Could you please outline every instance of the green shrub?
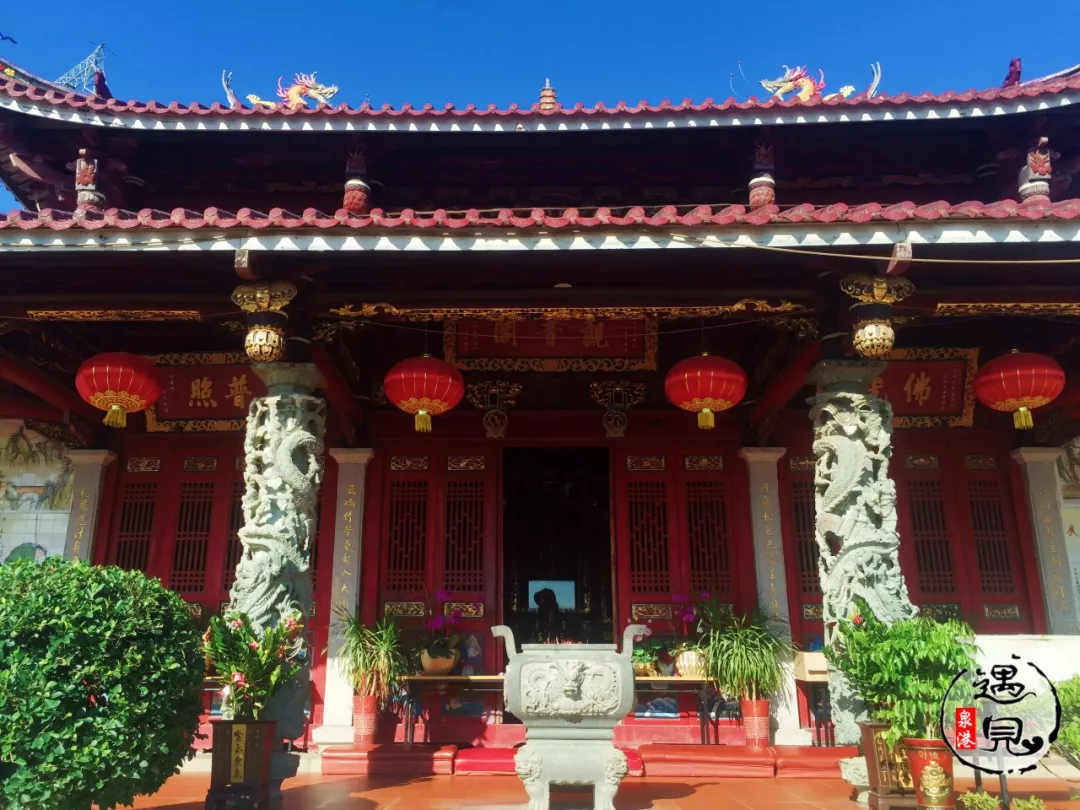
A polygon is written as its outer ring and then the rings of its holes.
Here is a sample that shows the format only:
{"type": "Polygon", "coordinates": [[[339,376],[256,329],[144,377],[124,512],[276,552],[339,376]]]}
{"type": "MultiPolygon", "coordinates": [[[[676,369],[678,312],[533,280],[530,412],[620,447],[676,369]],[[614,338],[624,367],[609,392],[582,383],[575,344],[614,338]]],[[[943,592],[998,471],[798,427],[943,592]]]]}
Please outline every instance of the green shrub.
{"type": "Polygon", "coordinates": [[[957,797],[959,801],[965,810],[1000,810],[1000,801],[999,796],[985,792],[977,792],[973,791],[962,794],[957,797]]]}
{"type": "Polygon", "coordinates": [[[1080,676],[1075,676],[1069,680],[1056,684],[1056,688],[1061,707],[1061,722],[1058,737],[1054,745],[1056,752],[1075,766],[1080,766],[1080,676]]]}
{"type": "Polygon", "coordinates": [[[13,810],[80,810],[95,802],[102,808],[131,804],[135,796],[155,792],[191,755],[202,707],[201,692],[203,663],[199,633],[183,600],[143,574],[51,558],[38,565],[28,559],[0,566],[0,764],[0,806],[13,810]]]}
{"type": "Polygon", "coordinates": [[[1031,796],[1029,799],[1014,798],[1010,800],[1011,810],[1047,810],[1043,800],[1035,796],[1031,796]]]}

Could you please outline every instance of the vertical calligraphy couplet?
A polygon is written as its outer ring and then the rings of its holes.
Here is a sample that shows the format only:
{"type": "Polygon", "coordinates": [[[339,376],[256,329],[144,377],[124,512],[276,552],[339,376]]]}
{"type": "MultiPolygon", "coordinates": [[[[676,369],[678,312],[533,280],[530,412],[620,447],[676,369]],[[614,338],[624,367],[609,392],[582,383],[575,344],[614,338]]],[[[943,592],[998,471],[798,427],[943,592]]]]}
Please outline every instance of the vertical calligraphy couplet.
{"type": "Polygon", "coordinates": [[[72,510],[68,525],[64,557],[71,559],[90,559],[92,544],[97,523],[101,493],[101,486],[105,469],[117,456],[108,450],[68,450],[67,455],[74,465],[72,510]]]}
{"type": "Polygon", "coordinates": [[[1021,465],[1026,486],[1029,511],[1036,546],[1048,632],[1055,634],[1080,634],[1080,616],[1069,577],[1069,571],[1065,554],[1064,527],[1056,465],[1063,452],[1060,448],[1022,448],[1012,452],[1012,458],[1021,465]]]}
{"type": "Polygon", "coordinates": [[[339,663],[342,640],[336,628],[336,612],[343,610],[351,613],[357,610],[360,596],[361,558],[366,471],[375,451],[365,448],[332,448],[327,452],[338,464],[331,591],[329,595],[330,627],[324,696],[324,724],[313,732],[314,741],[323,744],[351,742],[353,738],[352,726],[352,686],[342,675],[339,663]]]}

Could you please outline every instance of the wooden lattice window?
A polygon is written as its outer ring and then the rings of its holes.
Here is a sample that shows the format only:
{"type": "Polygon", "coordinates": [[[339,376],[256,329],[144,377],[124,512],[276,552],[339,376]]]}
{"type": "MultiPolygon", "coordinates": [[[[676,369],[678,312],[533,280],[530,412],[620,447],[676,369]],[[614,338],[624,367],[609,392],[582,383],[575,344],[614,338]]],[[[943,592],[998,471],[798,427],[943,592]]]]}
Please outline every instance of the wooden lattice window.
{"type": "Polygon", "coordinates": [[[977,564],[981,589],[984,594],[1013,595],[1016,591],[1016,578],[1012,562],[1015,558],[1013,537],[1008,530],[1002,501],[1007,497],[999,481],[983,479],[968,481],[968,494],[977,564]]]}
{"type": "Polygon", "coordinates": [[[153,532],[157,486],[156,482],[127,482],[122,486],[119,498],[119,515],[115,537],[114,556],[114,564],[123,569],[146,571],[148,563],[153,532]]]}
{"type": "Polygon", "coordinates": [[[483,551],[485,543],[484,530],[485,485],[483,481],[449,481],[446,486],[445,539],[445,563],[444,586],[452,592],[478,592],[483,590],[484,568],[483,551]]]}
{"type": "Polygon", "coordinates": [[[953,594],[956,590],[954,568],[950,545],[950,539],[944,494],[941,482],[930,479],[912,479],[907,482],[907,492],[919,590],[925,595],[953,594]]]}
{"type": "Polygon", "coordinates": [[[687,536],[690,553],[690,586],[694,593],[727,594],[732,590],[731,559],[728,530],[726,492],[724,482],[720,480],[687,481],[686,492],[687,536]]]}
{"type": "Polygon", "coordinates": [[[210,539],[215,485],[212,481],[182,482],[180,489],[175,536],[175,545],[170,585],[173,590],[183,593],[202,593],[205,581],[207,556],[210,539]]]}
{"type": "Polygon", "coordinates": [[[664,481],[630,481],[627,486],[628,516],[627,532],[629,537],[631,590],[638,593],[663,592],[670,590],[669,539],[667,500],[667,488],[664,481]]]}
{"type": "Polygon", "coordinates": [[[222,571],[222,589],[226,592],[230,591],[236,577],[236,567],[240,559],[242,548],[238,533],[243,524],[244,519],[242,507],[242,500],[245,489],[243,479],[232,482],[229,517],[229,536],[222,571]]]}
{"type": "Polygon", "coordinates": [[[802,594],[821,594],[819,575],[819,551],[816,540],[815,529],[815,494],[813,481],[809,480],[792,481],[791,489],[794,529],[794,535],[799,589],[802,594]]]}
{"type": "Polygon", "coordinates": [[[400,591],[418,591],[424,586],[424,569],[426,558],[426,547],[428,500],[428,483],[424,481],[390,481],[388,499],[386,589],[400,591]]]}

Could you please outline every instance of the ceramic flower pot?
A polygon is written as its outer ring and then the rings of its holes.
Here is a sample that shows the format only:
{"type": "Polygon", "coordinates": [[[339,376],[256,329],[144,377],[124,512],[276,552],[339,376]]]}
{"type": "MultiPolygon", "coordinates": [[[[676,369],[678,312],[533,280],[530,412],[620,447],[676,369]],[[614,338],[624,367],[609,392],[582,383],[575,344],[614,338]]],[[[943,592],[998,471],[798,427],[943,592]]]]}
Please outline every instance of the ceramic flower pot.
{"type": "Polygon", "coordinates": [[[768,746],[770,734],[770,700],[750,700],[744,699],[739,702],[744,732],[747,746],[753,748],[763,748],[768,746]]]}
{"type": "Polygon", "coordinates": [[[426,650],[422,650],[420,655],[421,665],[424,674],[434,676],[446,676],[451,674],[455,667],[458,661],[459,654],[456,650],[450,657],[431,657],[426,650]]]}
{"type": "Polygon", "coordinates": [[[696,650],[684,650],[675,658],[676,669],[680,677],[701,679],[705,677],[704,658],[700,652],[696,650]]]}
{"type": "Polygon", "coordinates": [[[354,700],[354,714],[353,719],[355,743],[359,745],[374,744],[379,724],[378,699],[372,696],[363,696],[355,695],[354,700]]]}
{"type": "Polygon", "coordinates": [[[917,806],[922,810],[929,808],[954,808],[956,803],[956,794],[953,781],[953,755],[943,740],[918,739],[904,738],[902,744],[907,753],[916,794],[917,806]]]}
{"type": "Polygon", "coordinates": [[[652,677],[656,676],[656,668],[654,664],[650,663],[635,662],[633,665],[633,672],[636,677],[652,677]]]}

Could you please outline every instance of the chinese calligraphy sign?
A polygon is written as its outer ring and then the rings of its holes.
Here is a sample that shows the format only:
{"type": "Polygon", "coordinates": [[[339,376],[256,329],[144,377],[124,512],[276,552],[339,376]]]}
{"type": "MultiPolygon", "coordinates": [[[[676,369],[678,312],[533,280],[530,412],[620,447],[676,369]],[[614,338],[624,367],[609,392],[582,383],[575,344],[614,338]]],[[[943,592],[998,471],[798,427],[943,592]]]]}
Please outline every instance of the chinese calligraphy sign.
{"type": "Polygon", "coordinates": [[[617,371],[656,370],[657,324],[653,319],[621,320],[599,318],[570,320],[508,319],[492,321],[468,320],[447,323],[444,327],[444,358],[460,369],[490,371],[617,371]]]}
{"type": "Polygon", "coordinates": [[[1061,719],[1061,706],[1054,686],[1038,666],[1014,655],[1007,661],[1000,661],[957,675],[943,700],[941,719],[943,739],[961,762],[984,773],[999,774],[1021,773],[1033,770],[1057,738],[1061,719]]]}
{"type": "Polygon", "coordinates": [[[894,427],[967,427],[972,425],[974,411],[974,394],[972,383],[977,364],[978,349],[903,349],[890,352],[887,369],[872,382],[869,393],[889,401],[894,411],[894,427]]]}
{"type": "Polygon", "coordinates": [[[147,410],[147,428],[149,432],[183,431],[187,432],[243,430],[251,400],[266,393],[264,384],[246,363],[246,358],[238,353],[206,353],[165,355],[148,358],[159,367],[164,383],[163,394],[156,404],[147,410]]]}

